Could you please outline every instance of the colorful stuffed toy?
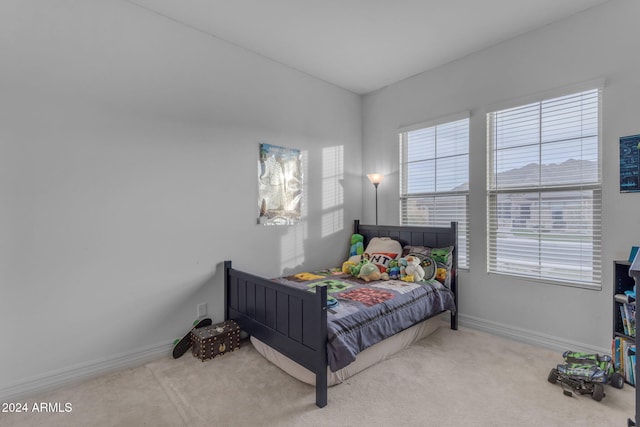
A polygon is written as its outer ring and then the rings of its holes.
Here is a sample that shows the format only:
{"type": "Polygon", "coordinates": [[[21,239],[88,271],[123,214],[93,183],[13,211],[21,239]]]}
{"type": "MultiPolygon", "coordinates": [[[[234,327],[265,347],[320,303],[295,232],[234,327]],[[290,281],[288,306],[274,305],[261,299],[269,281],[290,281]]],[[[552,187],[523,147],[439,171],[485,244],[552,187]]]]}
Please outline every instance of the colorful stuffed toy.
{"type": "Polygon", "coordinates": [[[355,277],[359,277],[360,271],[362,267],[366,264],[369,264],[369,255],[365,252],[362,256],[362,258],[359,263],[350,267],[350,274],[355,277]]]}
{"type": "Polygon", "coordinates": [[[350,243],[351,243],[349,255],[350,257],[356,255],[362,255],[364,252],[364,246],[363,244],[364,240],[364,236],[360,234],[353,234],[351,237],[350,243]]]}
{"type": "Polygon", "coordinates": [[[449,248],[435,248],[431,250],[431,256],[434,260],[435,261],[439,263],[445,264],[445,265],[449,263],[451,255],[451,249],[449,248]]]}
{"type": "Polygon", "coordinates": [[[367,263],[363,264],[357,277],[362,279],[367,282],[371,281],[380,280],[381,278],[381,274],[377,266],[371,263],[367,262],[367,263]]]}
{"type": "Polygon", "coordinates": [[[403,257],[398,260],[398,264],[400,272],[400,279],[402,279],[406,274],[407,261],[406,258],[403,257]]]}
{"type": "Polygon", "coordinates": [[[419,258],[412,256],[407,256],[406,258],[407,266],[405,270],[406,275],[413,276],[413,281],[422,281],[425,276],[424,270],[420,264],[419,258]]]}
{"type": "Polygon", "coordinates": [[[445,282],[447,278],[447,269],[445,268],[437,268],[435,278],[442,283],[445,284],[445,282]]]}
{"type": "Polygon", "coordinates": [[[388,267],[387,272],[389,278],[392,279],[399,279],[400,277],[400,269],[399,265],[398,260],[391,260],[388,267]]]}
{"type": "Polygon", "coordinates": [[[345,261],[342,265],[342,273],[347,274],[351,274],[351,268],[356,266],[357,265],[355,262],[349,261],[345,261]]]}

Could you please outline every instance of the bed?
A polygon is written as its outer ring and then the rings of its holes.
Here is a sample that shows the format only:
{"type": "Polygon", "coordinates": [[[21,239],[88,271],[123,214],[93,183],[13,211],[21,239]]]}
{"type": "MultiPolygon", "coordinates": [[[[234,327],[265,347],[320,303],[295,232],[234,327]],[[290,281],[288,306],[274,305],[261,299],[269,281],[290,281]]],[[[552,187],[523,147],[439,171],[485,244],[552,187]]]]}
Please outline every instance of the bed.
{"type": "Polygon", "coordinates": [[[443,313],[450,312],[450,328],[457,329],[457,254],[455,249],[457,236],[457,223],[451,222],[449,227],[390,226],[364,225],[355,219],[354,232],[364,236],[364,248],[376,238],[392,239],[405,248],[451,248],[445,284],[435,280],[411,284],[392,281],[363,282],[360,278],[354,283],[334,270],[306,273],[312,275],[299,280],[288,277],[268,279],[235,269],[230,261],[224,261],[225,293],[225,319],[233,319],[250,335],[253,343],[261,354],[275,363],[281,362],[288,366],[282,369],[304,381],[315,384],[317,407],[326,407],[331,371],[358,372],[388,354],[397,351],[396,346],[404,347],[435,330],[434,321],[443,313]],[[371,337],[352,336],[353,330],[362,329],[366,334],[372,319],[336,313],[354,305],[365,306],[372,316],[391,326],[388,338],[380,337],[381,332],[373,326],[371,337]],[[410,320],[403,319],[390,307],[395,304],[400,311],[411,312],[410,320]],[[355,317],[359,320],[358,327],[346,323],[347,317],[355,317]],[[330,295],[338,296],[341,306],[340,310],[330,305],[336,298],[330,295]],[[299,377],[295,372],[312,375],[312,381],[299,377]],[[345,349],[353,343],[361,347],[354,350],[345,349]],[[336,279],[343,287],[336,290],[336,279]],[[349,342],[345,344],[340,342],[344,337],[349,342]]]}

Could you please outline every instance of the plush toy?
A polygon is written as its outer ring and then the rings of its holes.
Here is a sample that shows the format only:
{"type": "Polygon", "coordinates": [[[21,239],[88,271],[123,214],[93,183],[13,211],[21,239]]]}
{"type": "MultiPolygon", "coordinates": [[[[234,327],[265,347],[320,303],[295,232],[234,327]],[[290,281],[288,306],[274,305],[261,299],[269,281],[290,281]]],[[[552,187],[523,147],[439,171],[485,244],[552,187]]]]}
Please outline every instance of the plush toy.
{"type": "Polygon", "coordinates": [[[393,267],[387,271],[390,279],[399,279],[400,277],[400,268],[398,267],[393,267]]]}
{"type": "Polygon", "coordinates": [[[409,256],[406,258],[407,266],[405,270],[406,275],[410,275],[413,276],[413,281],[422,281],[425,276],[424,270],[420,264],[420,260],[414,256],[409,256]]]}
{"type": "Polygon", "coordinates": [[[436,262],[444,264],[447,264],[451,255],[451,250],[448,248],[434,248],[431,252],[431,256],[436,262]]]}
{"type": "Polygon", "coordinates": [[[377,266],[371,263],[367,263],[363,264],[357,277],[362,279],[367,282],[381,279],[381,274],[377,266]]]}
{"type": "Polygon", "coordinates": [[[355,262],[349,261],[345,261],[342,265],[342,269],[341,271],[345,274],[351,274],[351,267],[353,267],[357,265],[355,262]]]}
{"type": "Polygon", "coordinates": [[[412,275],[404,275],[400,280],[407,282],[414,282],[414,276],[412,275]]]}
{"type": "Polygon", "coordinates": [[[389,274],[386,272],[382,273],[381,274],[381,280],[386,281],[390,280],[390,278],[389,274]]]}
{"type": "Polygon", "coordinates": [[[362,255],[364,252],[364,246],[363,244],[364,240],[364,236],[360,234],[353,234],[351,237],[350,243],[351,243],[349,255],[350,257],[356,255],[362,255]]]}
{"type": "Polygon", "coordinates": [[[389,263],[387,271],[388,275],[390,279],[399,279],[400,277],[400,268],[397,260],[391,260],[389,263]]]}
{"type": "Polygon", "coordinates": [[[364,253],[360,262],[350,267],[350,274],[355,277],[359,277],[360,271],[362,267],[366,264],[369,264],[369,257],[367,253],[364,253]]]}
{"type": "Polygon", "coordinates": [[[406,274],[407,261],[406,258],[403,257],[398,260],[398,264],[400,272],[400,279],[402,279],[406,274]]]}

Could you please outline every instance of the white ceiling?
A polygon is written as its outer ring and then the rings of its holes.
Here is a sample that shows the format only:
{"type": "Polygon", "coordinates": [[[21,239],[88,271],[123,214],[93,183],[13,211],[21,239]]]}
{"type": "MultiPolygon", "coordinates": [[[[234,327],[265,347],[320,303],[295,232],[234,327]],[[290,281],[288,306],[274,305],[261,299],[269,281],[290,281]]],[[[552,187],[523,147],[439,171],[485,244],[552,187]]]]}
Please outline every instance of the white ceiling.
{"type": "Polygon", "coordinates": [[[313,76],[359,94],[364,94],[430,69],[603,3],[610,0],[249,0],[126,0],[179,22],[313,76]]]}

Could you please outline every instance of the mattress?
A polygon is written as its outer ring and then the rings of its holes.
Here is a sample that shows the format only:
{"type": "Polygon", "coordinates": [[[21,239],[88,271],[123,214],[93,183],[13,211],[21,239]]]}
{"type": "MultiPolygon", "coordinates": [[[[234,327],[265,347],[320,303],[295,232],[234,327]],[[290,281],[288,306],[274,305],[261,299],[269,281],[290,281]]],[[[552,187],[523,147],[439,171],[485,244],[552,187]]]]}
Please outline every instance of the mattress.
{"type": "MultiPolygon", "coordinates": [[[[359,352],[355,360],[346,366],[334,372],[327,368],[327,378],[329,386],[341,383],[352,376],[394,355],[418,341],[430,335],[442,326],[446,326],[449,319],[449,313],[442,313],[416,324],[381,341],[359,352]]],[[[293,377],[307,384],[315,385],[315,374],[253,336],[249,339],[257,351],[269,361],[293,377]]]]}

